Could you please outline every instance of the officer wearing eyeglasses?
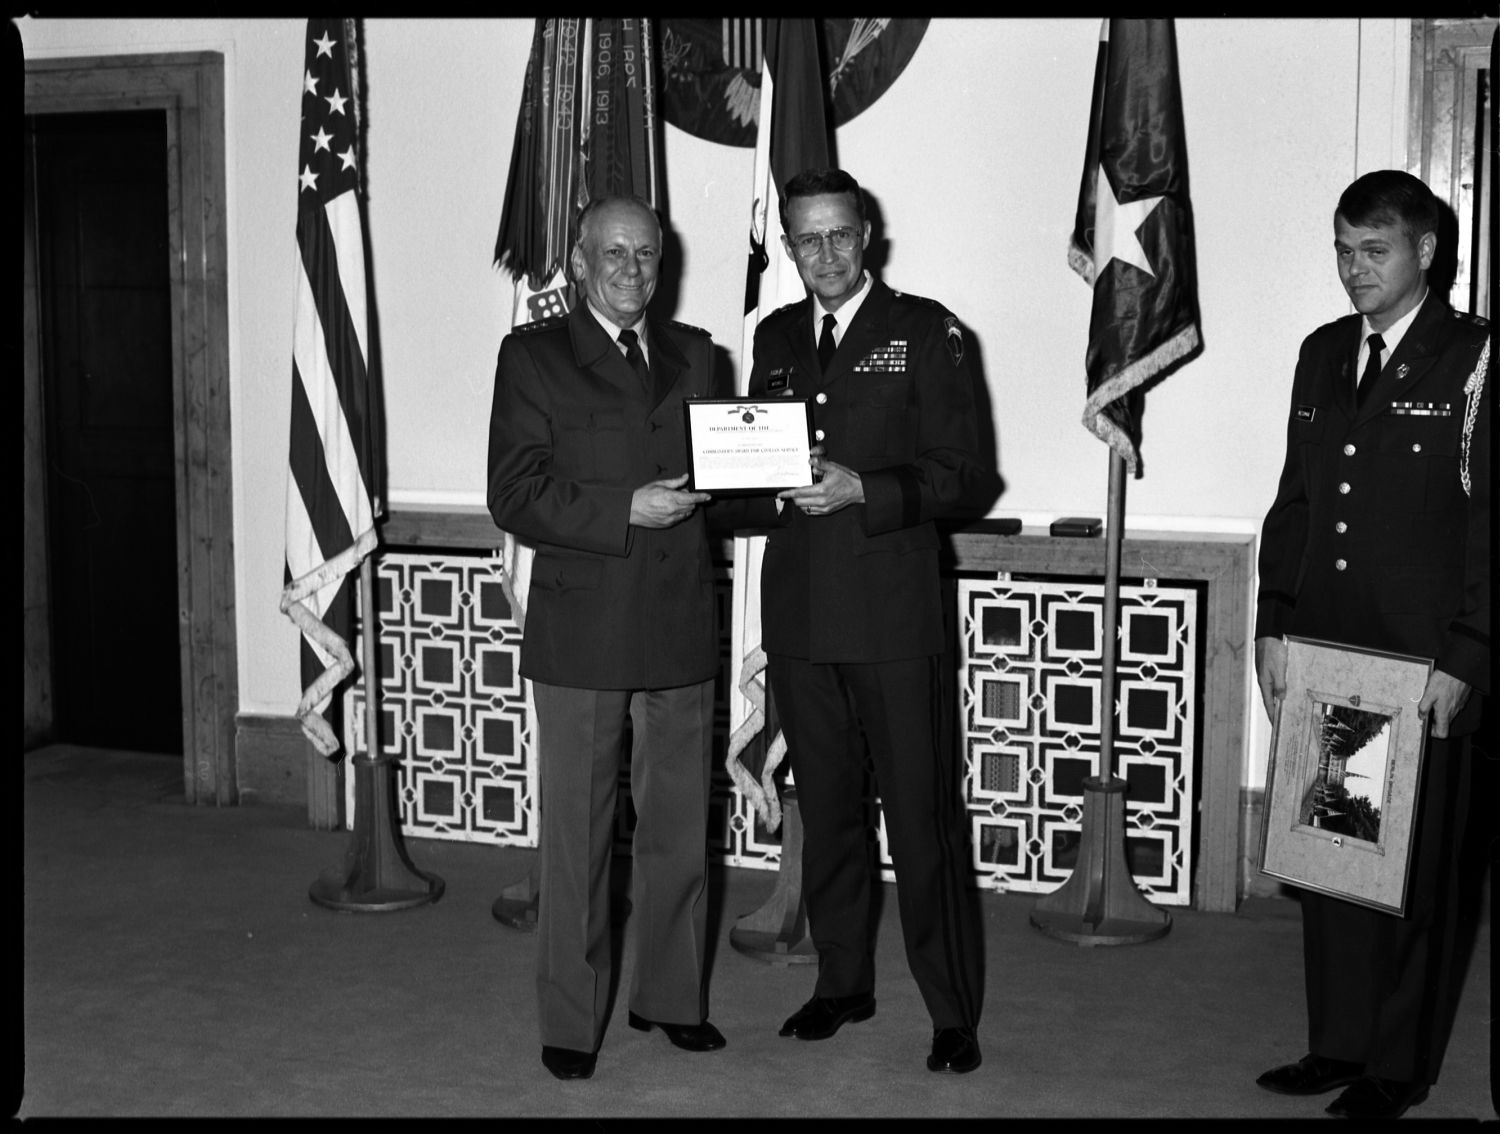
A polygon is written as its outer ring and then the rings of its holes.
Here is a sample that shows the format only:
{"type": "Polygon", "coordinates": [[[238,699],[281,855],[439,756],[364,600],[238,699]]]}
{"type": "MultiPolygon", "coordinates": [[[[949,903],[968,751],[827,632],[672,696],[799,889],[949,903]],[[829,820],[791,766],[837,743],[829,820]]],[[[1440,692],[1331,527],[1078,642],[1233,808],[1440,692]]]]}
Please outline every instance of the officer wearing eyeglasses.
{"type": "Polygon", "coordinates": [[[927,1067],[935,1072],[968,1073],[982,1061],[976,1033],[982,997],[982,942],[971,892],[957,757],[939,744],[939,659],[945,649],[936,521],[954,513],[980,472],[972,366],[958,319],[937,302],[893,291],[862,268],[871,232],[859,183],[842,169],[804,171],[786,183],[781,204],[784,253],[794,260],[808,295],[762,320],[755,334],[750,397],[798,396],[810,398],[816,438],[813,486],[781,492],[773,515],[768,497],[761,517],[770,526],[761,577],[762,630],[769,680],[787,742],[805,833],[801,869],[810,933],[820,958],[813,997],[784,1023],[780,1035],[819,1041],[875,1013],[875,972],[870,917],[874,877],[865,801],[871,786],[879,795],[898,883],[896,891],[908,962],[934,1025],[927,1067]],[[866,747],[876,783],[866,783],[866,747]]]}

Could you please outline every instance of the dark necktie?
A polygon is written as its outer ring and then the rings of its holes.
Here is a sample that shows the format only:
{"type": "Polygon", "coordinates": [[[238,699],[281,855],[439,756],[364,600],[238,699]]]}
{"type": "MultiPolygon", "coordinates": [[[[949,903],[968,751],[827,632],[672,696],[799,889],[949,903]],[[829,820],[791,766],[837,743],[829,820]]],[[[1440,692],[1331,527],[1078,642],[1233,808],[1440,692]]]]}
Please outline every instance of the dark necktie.
{"type": "Polygon", "coordinates": [[[625,347],[625,356],[627,361],[635,371],[642,384],[643,389],[649,393],[652,389],[652,379],[643,352],[640,347],[637,334],[632,330],[626,329],[619,332],[618,342],[625,347]]]}
{"type": "Polygon", "coordinates": [[[1381,370],[1381,355],[1385,345],[1380,334],[1371,334],[1367,340],[1369,355],[1357,387],[1356,403],[1361,405],[1374,385],[1381,370]]]}
{"type": "Polygon", "coordinates": [[[834,338],[834,328],[837,320],[833,314],[828,314],[823,317],[822,329],[818,344],[817,351],[821,370],[826,374],[836,349],[836,344],[834,338]]]}

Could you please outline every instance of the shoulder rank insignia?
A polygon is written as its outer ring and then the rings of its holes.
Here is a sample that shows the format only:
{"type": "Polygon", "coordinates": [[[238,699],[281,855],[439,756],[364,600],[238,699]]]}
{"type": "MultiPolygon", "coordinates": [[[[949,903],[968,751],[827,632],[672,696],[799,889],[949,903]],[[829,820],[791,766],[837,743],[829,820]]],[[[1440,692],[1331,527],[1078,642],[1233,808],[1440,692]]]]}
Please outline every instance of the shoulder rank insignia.
{"type": "Polygon", "coordinates": [[[566,325],[567,318],[565,314],[559,314],[521,324],[512,328],[512,333],[527,334],[543,330],[555,328],[566,325]]]}
{"type": "Polygon", "coordinates": [[[964,345],[962,331],[956,316],[948,315],[944,320],[946,331],[946,345],[954,366],[959,365],[962,361],[964,353],[964,345]]]}
{"type": "Polygon", "coordinates": [[[924,296],[902,292],[898,290],[892,289],[892,295],[897,298],[935,308],[946,312],[946,307],[937,300],[924,296]]]}
{"type": "Polygon", "coordinates": [[[678,321],[668,321],[666,325],[675,329],[684,331],[693,334],[708,337],[710,336],[710,332],[704,329],[678,321]]]}
{"type": "Polygon", "coordinates": [[[1473,313],[1456,310],[1451,311],[1454,318],[1462,321],[1466,321],[1477,327],[1485,327],[1489,325],[1489,320],[1483,316],[1473,313]]]}

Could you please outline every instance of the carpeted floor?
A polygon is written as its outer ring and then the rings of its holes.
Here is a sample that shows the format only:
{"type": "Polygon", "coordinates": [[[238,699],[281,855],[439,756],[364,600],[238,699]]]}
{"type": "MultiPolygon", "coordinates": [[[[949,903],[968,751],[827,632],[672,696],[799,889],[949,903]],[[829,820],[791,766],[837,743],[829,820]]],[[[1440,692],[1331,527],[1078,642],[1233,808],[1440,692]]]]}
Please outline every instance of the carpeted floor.
{"type": "MultiPolygon", "coordinates": [[[[535,937],[502,927],[490,913],[501,886],[524,875],[535,852],[432,840],[406,841],[413,864],[445,881],[440,901],[393,913],[335,913],[308,900],[311,883],[341,875],[349,834],[310,831],[299,808],[199,808],[182,803],[180,761],[54,745],[24,757],[23,1063],[16,1068],[12,1113],[22,1118],[72,1116],[778,1117],[1317,1118],[1331,1097],[1295,1100],[1256,1088],[1256,1074],[1305,1051],[1298,908],[1290,898],[1252,898],[1235,915],[1174,909],[1171,932],[1151,944],[1081,949],[1038,932],[1027,921],[1034,895],[983,895],[987,959],[982,1068],[962,1078],[930,1074],[924,1064],[931,1028],[904,961],[893,897],[887,889],[879,938],[878,1014],[820,1044],[777,1037],[777,1027],[812,991],[808,965],[770,965],[734,950],[727,938],[736,918],[759,908],[775,884],[770,872],[728,868],[715,874],[710,1015],[729,1040],[722,1052],[692,1055],[627,1027],[618,1003],[592,1080],[560,1084],[540,1067],[532,983],[535,937]]],[[[1486,890],[1459,1014],[1440,1081],[1411,1117],[1493,1120],[1490,923],[1486,890]]]]}

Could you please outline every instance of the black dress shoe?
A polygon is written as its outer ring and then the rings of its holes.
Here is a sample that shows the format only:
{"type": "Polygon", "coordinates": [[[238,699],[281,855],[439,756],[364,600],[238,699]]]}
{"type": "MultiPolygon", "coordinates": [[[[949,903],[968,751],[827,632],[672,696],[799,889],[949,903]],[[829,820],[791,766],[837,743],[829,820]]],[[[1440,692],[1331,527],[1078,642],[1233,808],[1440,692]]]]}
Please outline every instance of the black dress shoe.
{"type": "Polygon", "coordinates": [[[981,1054],[974,1029],[970,1027],[935,1028],[931,1052],[927,1059],[927,1066],[930,1071],[955,1074],[967,1073],[977,1068],[981,1062],[981,1054]]]}
{"type": "Polygon", "coordinates": [[[813,997],[799,1010],[786,1020],[779,1031],[780,1036],[792,1036],[804,1040],[820,1040],[832,1037],[844,1023],[865,1021],[874,1015],[876,1003],[872,993],[845,997],[813,997]]]}
{"type": "Polygon", "coordinates": [[[726,1040],[716,1027],[706,1020],[696,1025],[681,1025],[648,1020],[631,1011],[628,1015],[628,1026],[647,1033],[654,1027],[663,1031],[671,1043],[681,1049],[696,1052],[704,1052],[718,1050],[726,1046],[726,1040]]]}
{"type": "Polygon", "coordinates": [[[1397,1119],[1412,1106],[1419,1104],[1428,1097],[1429,1085],[1422,1083],[1387,1080],[1371,1077],[1363,1077],[1357,1080],[1326,1108],[1326,1112],[1334,1116],[1358,1119],[1397,1119]]]}
{"type": "Polygon", "coordinates": [[[1363,1064],[1332,1059],[1310,1054],[1298,1061],[1271,1069],[1257,1078],[1257,1085],[1277,1093],[1292,1095],[1316,1095],[1357,1082],[1363,1072],[1363,1064]]]}
{"type": "Polygon", "coordinates": [[[542,1050],[542,1063],[556,1078],[564,1080],[586,1079],[592,1076],[596,1063],[596,1053],[543,1045],[542,1050]]]}

